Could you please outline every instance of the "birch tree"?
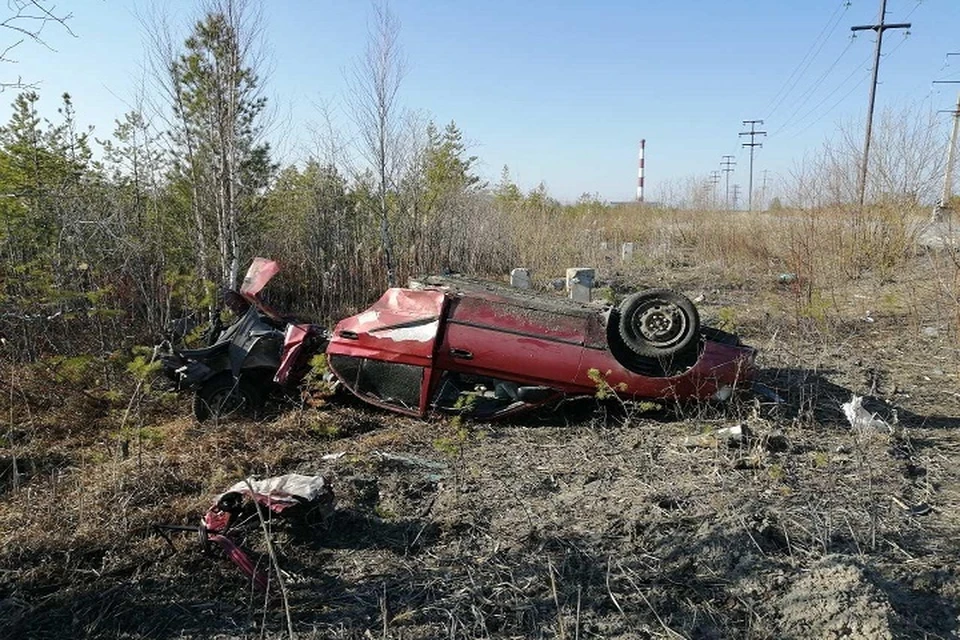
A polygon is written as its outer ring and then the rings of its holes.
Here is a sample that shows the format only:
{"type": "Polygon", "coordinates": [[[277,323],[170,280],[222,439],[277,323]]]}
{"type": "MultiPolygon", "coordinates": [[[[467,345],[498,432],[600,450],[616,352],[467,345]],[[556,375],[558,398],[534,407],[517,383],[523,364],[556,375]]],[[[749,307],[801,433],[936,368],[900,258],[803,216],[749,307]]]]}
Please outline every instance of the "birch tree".
{"type": "Polygon", "coordinates": [[[395,286],[396,278],[388,194],[397,172],[401,158],[398,140],[400,118],[397,96],[406,71],[406,65],[399,41],[400,23],[384,2],[373,4],[373,17],[364,54],[354,64],[347,78],[349,86],[348,103],[353,118],[358,126],[361,145],[360,153],[372,169],[375,181],[377,216],[379,220],[381,241],[388,286],[395,286]]]}
{"type": "Polygon", "coordinates": [[[231,288],[237,284],[241,255],[241,231],[245,220],[255,212],[274,166],[270,163],[269,146],[263,139],[266,99],[261,93],[257,68],[260,61],[256,49],[259,33],[258,19],[244,0],[212,0],[179,51],[167,54],[165,87],[173,116],[170,123],[175,178],[183,183],[189,198],[202,277],[206,277],[215,268],[220,287],[231,288]]]}

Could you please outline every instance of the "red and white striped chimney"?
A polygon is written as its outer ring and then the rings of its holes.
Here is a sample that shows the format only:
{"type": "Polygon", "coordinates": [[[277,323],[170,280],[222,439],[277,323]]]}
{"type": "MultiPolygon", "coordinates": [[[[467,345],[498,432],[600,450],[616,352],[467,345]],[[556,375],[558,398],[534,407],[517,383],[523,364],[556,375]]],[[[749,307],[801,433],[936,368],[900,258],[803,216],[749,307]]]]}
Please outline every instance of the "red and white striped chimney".
{"type": "Polygon", "coordinates": [[[642,203],[644,200],[644,159],[645,139],[640,140],[639,155],[638,177],[637,190],[637,201],[642,203]]]}

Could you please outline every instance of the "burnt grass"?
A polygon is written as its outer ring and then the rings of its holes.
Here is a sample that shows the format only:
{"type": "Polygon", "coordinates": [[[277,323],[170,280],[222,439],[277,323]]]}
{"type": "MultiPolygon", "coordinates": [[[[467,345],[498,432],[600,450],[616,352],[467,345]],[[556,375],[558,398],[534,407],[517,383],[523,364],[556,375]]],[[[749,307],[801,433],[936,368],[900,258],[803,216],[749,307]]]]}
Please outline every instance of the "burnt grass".
{"type": "MultiPolygon", "coordinates": [[[[960,624],[960,516],[960,419],[955,314],[923,293],[926,281],[920,269],[914,279],[857,283],[820,308],[768,277],[732,285],[690,272],[667,283],[696,296],[704,319],[735,331],[760,350],[761,381],[784,398],[782,405],[747,395],[724,407],[623,405],[615,401],[578,400],[510,422],[457,424],[447,419],[416,421],[335,399],[317,408],[290,408],[266,421],[197,425],[187,418],[187,402],[146,428],[116,432],[52,403],[34,402],[28,425],[9,430],[0,457],[0,636],[11,638],[241,638],[294,636],[301,638],[852,638],[956,638],[960,624]],[[307,524],[269,523],[287,597],[263,598],[223,555],[203,553],[194,535],[155,533],[154,523],[194,525],[218,493],[242,477],[293,473],[321,473],[333,481],[337,506],[325,521],[307,524]],[[839,409],[856,392],[870,410],[893,425],[892,430],[853,431],[839,409]],[[739,444],[708,435],[731,425],[744,427],[747,437],[739,444]]],[[[264,537],[254,528],[242,542],[268,567],[264,537]]],[[[15,388],[17,414],[44,390],[15,388]]]]}

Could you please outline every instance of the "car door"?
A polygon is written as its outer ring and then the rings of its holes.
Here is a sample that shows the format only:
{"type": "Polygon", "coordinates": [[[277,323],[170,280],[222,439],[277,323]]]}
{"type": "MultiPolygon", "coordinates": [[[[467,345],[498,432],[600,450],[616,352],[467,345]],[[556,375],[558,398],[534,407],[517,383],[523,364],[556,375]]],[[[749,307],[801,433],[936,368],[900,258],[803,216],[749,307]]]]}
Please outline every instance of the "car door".
{"type": "Polygon", "coordinates": [[[511,300],[468,295],[461,295],[450,300],[436,356],[436,365],[439,369],[484,375],[495,379],[512,381],[524,384],[543,385],[565,391],[576,389],[575,380],[582,355],[587,322],[586,316],[545,308],[526,307],[511,300]]]}
{"type": "Polygon", "coordinates": [[[343,320],[335,327],[326,350],[329,366],[344,385],[357,396],[372,404],[411,415],[423,416],[429,405],[428,391],[435,362],[434,356],[441,319],[446,305],[446,297],[442,291],[393,288],[387,290],[380,299],[364,312],[343,320]]]}

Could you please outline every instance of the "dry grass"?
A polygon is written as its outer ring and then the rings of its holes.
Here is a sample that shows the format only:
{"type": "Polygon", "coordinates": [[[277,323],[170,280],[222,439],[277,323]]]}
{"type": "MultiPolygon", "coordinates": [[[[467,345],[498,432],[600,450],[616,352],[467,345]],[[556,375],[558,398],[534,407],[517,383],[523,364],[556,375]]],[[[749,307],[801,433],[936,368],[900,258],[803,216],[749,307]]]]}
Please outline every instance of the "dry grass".
{"type": "MultiPolygon", "coordinates": [[[[280,529],[274,540],[278,562],[288,574],[289,610],[298,637],[840,637],[842,628],[862,637],[948,637],[955,632],[960,579],[951,568],[959,540],[960,354],[956,346],[960,277],[955,254],[924,251],[914,241],[925,212],[873,211],[868,219],[833,209],[756,214],[625,209],[583,214],[577,224],[549,225],[537,218],[515,220],[521,254],[540,280],[558,276],[567,265],[597,265],[602,279],[618,287],[665,284],[701,296],[704,319],[737,331],[761,350],[762,379],[789,399],[779,409],[747,402],[724,412],[691,411],[665,422],[640,414],[624,429],[619,407],[582,403],[532,417],[522,424],[475,425],[454,450],[437,443],[461,435],[446,422],[418,422],[351,405],[289,410],[271,421],[198,426],[186,417],[187,403],[149,396],[122,430],[123,411],[135,385],[69,379],[54,367],[5,364],[0,400],[0,609],[6,631],[22,637],[280,637],[286,635],[284,613],[245,592],[243,580],[222,557],[203,557],[187,537],[174,539],[176,552],[150,530],[154,523],[193,524],[219,492],[243,476],[322,471],[333,477],[340,504],[330,523],[306,535],[280,529]],[[852,433],[837,410],[852,392],[869,395],[883,418],[900,421],[894,435],[852,433]],[[687,447],[685,437],[732,424],[745,424],[755,436],[743,447],[687,447]],[[635,260],[622,264],[616,249],[625,240],[636,243],[635,260]],[[410,462],[379,457],[377,451],[403,453],[410,462]],[[829,602],[847,602],[846,613],[830,610],[829,602]],[[343,451],[344,457],[323,462],[322,454],[343,451]],[[443,468],[419,468],[422,458],[443,468]]],[[[263,539],[254,534],[247,544],[264,553],[263,539]]]]}
{"type": "Polygon", "coordinates": [[[925,222],[928,211],[879,206],[863,213],[840,207],[811,210],[787,210],[759,213],[707,211],[683,211],[626,206],[598,211],[573,212],[558,220],[524,212],[513,221],[519,249],[519,264],[533,269],[541,278],[556,277],[568,266],[592,265],[607,271],[620,269],[619,254],[622,242],[634,242],[635,248],[633,266],[658,272],[694,267],[709,269],[723,281],[739,282],[752,276],[766,277],[784,272],[795,273],[804,284],[808,298],[836,284],[868,277],[889,278],[912,260],[916,252],[917,229],[925,222]]]}

